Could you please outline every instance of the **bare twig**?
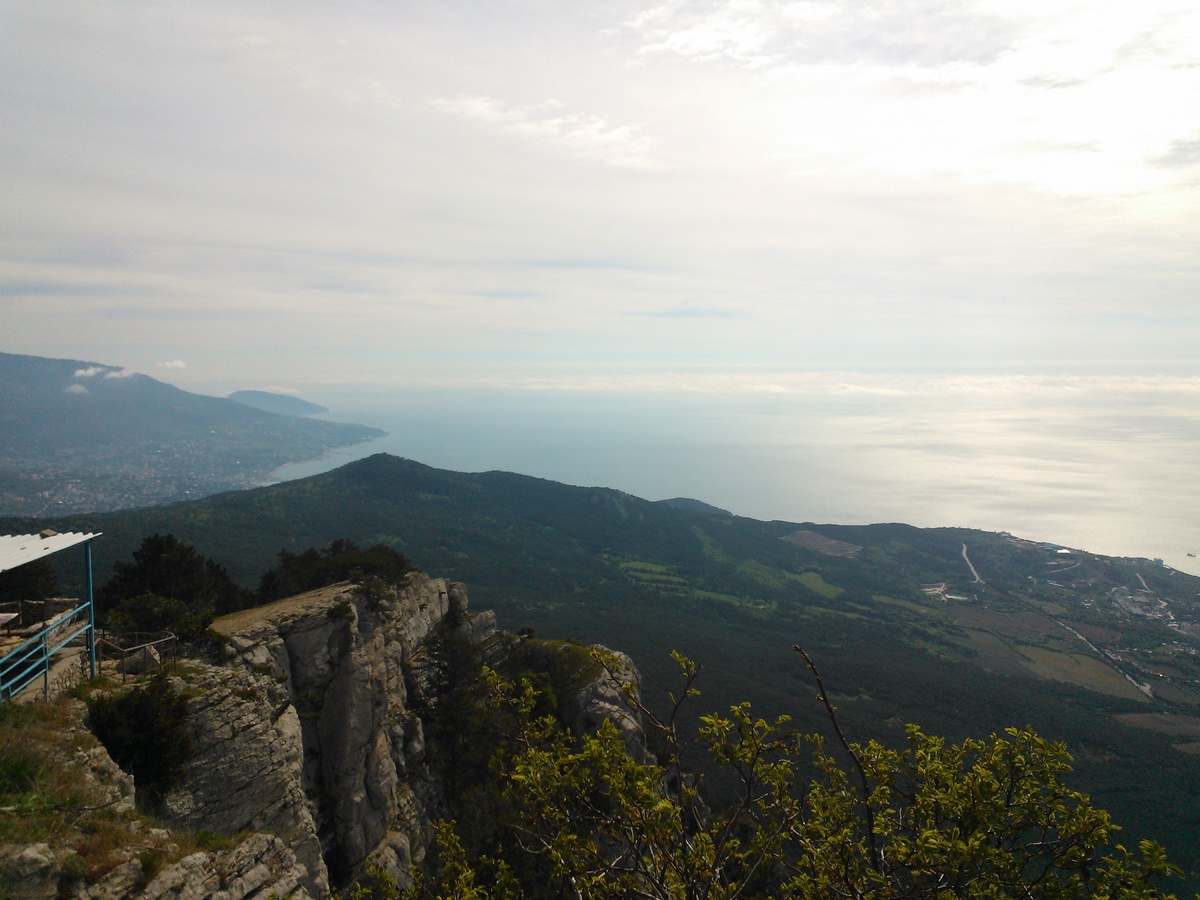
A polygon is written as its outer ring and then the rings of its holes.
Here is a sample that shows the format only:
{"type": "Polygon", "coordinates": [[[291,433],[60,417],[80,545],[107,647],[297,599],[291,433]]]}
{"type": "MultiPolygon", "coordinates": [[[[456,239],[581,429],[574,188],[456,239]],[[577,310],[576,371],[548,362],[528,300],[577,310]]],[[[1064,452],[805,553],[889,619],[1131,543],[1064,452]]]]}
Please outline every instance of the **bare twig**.
{"type": "Polygon", "coordinates": [[[867,832],[872,868],[878,873],[882,873],[882,864],[876,840],[874,819],[867,776],[860,757],[848,741],[836,716],[836,709],[829,700],[819,672],[812,658],[798,645],[793,645],[793,649],[808,666],[814,677],[819,691],[818,698],[826,708],[835,733],[843,748],[850,757],[860,779],[866,815],[867,832]]]}

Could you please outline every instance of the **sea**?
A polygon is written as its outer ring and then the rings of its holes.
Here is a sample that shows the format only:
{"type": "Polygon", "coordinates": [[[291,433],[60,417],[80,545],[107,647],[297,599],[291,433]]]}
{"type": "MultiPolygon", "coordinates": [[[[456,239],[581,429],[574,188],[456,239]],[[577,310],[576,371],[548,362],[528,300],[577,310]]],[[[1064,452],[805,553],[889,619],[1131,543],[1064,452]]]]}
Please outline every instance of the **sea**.
{"type": "Polygon", "coordinates": [[[979,528],[1106,555],[1145,558],[1200,576],[1200,542],[1200,376],[819,373],[730,375],[690,374],[453,385],[315,383],[304,387],[303,396],[330,409],[319,418],[380,427],[388,436],[332,452],[323,459],[285,466],[272,474],[275,482],[309,476],[375,453],[389,453],[440,468],[469,472],[504,470],[575,485],[612,487],[649,500],[688,496],[751,518],[852,525],[885,522],[979,528]]]}

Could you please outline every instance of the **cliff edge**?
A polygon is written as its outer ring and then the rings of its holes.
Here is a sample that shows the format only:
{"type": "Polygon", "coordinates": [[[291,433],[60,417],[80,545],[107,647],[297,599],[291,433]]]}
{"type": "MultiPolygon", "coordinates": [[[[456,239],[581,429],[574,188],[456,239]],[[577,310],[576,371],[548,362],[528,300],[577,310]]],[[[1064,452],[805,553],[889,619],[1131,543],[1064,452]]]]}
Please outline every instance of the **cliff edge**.
{"type": "MultiPolygon", "coordinates": [[[[426,717],[435,705],[439,681],[438,642],[449,638],[472,645],[490,662],[507,659],[522,640],[497,632],[493,613],[470,614],[463,585],[413,572],[395,586],[371,578],[362,584],[341,583],[218,619],[212,627],[228,640],[223,658],[214,664],[185,659],[169,678],[174,692],[186,698],[188,730],[194,752],[170,791],[153,793],[135,787],[92,739],[86,770],[109,785],[106,801],[130,804],[130,791],[136,791],[138,808],[153,813],[162,823],[160,842],[169,850],[173,834],[218,835],[229,847],[196,851],[150,873],[133,855],[98,878],[70,880],[70,849],[37,844],[0,846],[0,877],[22,886],[12,897],[144,898],[177,897],[235,900],[290,894],[296,898],[326,896],[376,866],[406,886],[434,840],[434,822],[447,813],[443,785],[426,759],[426,717]]],[[[622,701],[622,684],[637,684],[637,674],[629,658],[615,654],[614,667],[586,680],[562,705],[561,715],[577,733],[593,730],[604,718],[615,720],[636,756],[646,754],[640,724],[622,701]]],[[[82,704],[75,703],[75,717],[82,719],[82,704]]]]}

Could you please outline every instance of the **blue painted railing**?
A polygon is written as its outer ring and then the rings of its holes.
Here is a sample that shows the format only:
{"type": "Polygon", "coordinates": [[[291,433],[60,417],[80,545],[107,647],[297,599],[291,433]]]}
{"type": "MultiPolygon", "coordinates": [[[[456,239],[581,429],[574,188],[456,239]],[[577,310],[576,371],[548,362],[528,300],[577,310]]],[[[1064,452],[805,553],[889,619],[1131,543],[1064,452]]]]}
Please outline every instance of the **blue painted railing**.
{"type": "Polygon", "coordinates": [[[40,676],[43,680],[43,694],[48,700],[50,692],[49,674],[54,655],[81,635],[87,634],[87,650],[90,661],[94,661],[94,622],[91,602],[86,602],[44,628],[20,646],[0,659],[0,701],[9,700],[40,676]]]}

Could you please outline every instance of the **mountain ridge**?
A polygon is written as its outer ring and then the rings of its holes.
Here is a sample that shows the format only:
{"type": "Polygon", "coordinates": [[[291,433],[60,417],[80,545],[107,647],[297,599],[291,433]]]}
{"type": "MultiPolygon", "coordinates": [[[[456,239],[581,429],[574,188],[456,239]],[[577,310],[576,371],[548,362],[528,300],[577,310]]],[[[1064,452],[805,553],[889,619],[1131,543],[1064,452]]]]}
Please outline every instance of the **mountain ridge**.
{"type": "Polygon", "coordinates": [[[328,408],[291,395],[259,390],[238,390],[227,395],[227,399],[261,410],[278,414],[304,417],[329,412],[328,408]]]}
{"type": "Polygon", "coordinates": [[[191,498],[262,483],[273,470],[286,463],[319,457],[331,449],[384,435],[379,429],[278,415],[223,398],[191,393],[151,377],[104,363],[0,353],[0,381],[7,389],[0,393],[0,513],[42,515],[133,507],[191,498]]]}

